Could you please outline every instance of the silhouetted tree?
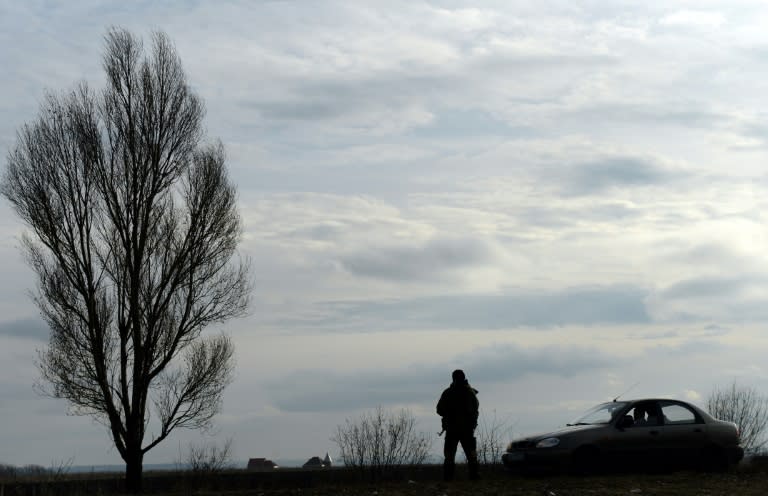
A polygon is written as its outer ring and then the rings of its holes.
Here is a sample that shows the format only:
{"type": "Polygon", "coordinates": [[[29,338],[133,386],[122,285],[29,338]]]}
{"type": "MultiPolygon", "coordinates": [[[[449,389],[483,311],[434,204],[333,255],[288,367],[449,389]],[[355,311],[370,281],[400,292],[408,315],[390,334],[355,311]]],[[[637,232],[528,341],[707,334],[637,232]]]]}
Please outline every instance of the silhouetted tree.
{"type": "Polygon", "coordinates": [[[193,444],[189,445],[186,461],[187,468],[195,475],[203,477],[208,477],[219,473],[232,466],[231,458],[233,439],[229,438],[220,446],[214,443],[193,444]]]}
{"type": "Polygon", "coordinates": [[[505,421],[499,419],[494,411],[492,418],[482,413],[479,417],[478,427],[476,428],[477,450],[476,448],[478,461],[481,465],[502,465],[501,457],[505,450],[506,445],[510,441],[512,427],[505,421]]]}
{"type": "Polygon", "coordinates": [[[402,409],[398,412],[388,412],[380,406],[372,412],[363,414],[358,420],[346,419],[345,424],[337,426],[336,434],[330,439],[339,447],[341,460],[345,466],[358,469],[363,472],[368,470],[374,479],[393,467],[405,465],[417,465],[423,463],[427,457],[432,444],[432,437],[422,432],[417,432],[415,418],[408,410],[402,409]]]}
{"type": "Polygon", "coordinates": [[[183,482],[190,494],[203,489],[209,489],[214,484],[217,477],[226,470],[234,468],[231,457],[233,442],[232,438],[227,438],[222,446],[214,442],[192,443],[188,445],[186,456],[182,458],[181,450],[177,466],[183,469],[182,476],[183,482]]]}
{"type": "Polygon", "coordinates": [[[739,427],[741,443],[746,452],[751,453],[759,452],[766,444],[765,432],[768,425],[768,397],[760,394],[753,388],[739,385],[735,382],[726,388],[717,388],[707,397],[706,408],[711,415],[719,419],[734,422],[739,427]]]}
{"type": "Polygon", "coordinates": [[[126,486],[130,492],[140,492],[143,456],[178,427],[197,428],[207,427],[220,407],[222,391],[231,380],[233,347],[227,335],[202,336],[205,327],[245,313],[249,296],[248,263],[235,258],[242,227],[236,206],[236,192],[227,175],[222,144],[202,144],[203,103],[189,88],[179,57],[165,33],[154,33],[151,52],[146,54],[141,41],[125,30],[114,28],[107,32],[103,63],[107,87],[97,93],[83,83],[67,94],[46,96],[36,121],[19,129],[17,143],[10,152],[0,191],[31,230],[21,240],[28,261],[39,279],[35,301],[51,331],[49,346],[38,355],[44,392],[69,401],[73,414],[91,415],[108,427],[112,440],[126,464],[126,486]]]}
{"type": "Polygon", "coordinates": [[[0,464],[0,482],[10,481],[15,480],[18,476],[18,472],[19,470],[17,466],[1,463],[0,464]]]}

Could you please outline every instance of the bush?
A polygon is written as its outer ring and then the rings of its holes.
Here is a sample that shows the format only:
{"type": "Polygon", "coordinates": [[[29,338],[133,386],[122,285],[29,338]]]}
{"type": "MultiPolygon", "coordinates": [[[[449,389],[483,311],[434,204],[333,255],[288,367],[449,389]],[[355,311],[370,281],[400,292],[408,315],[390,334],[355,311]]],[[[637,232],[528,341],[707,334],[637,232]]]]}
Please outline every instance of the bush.
{"type": "Polygon", "coordinates": [[[768,426],[768,398],[758,393],[756,389],[737,385],[734,381],[729,388],[716,389],[707,397],[706,408],[711,415],[719,419],[734,422],[739,427],[742,448],[751,455],[762,451],[766,444],[765,431],[768,426]]]}
{"type": "Polygon", "coordinates": [[[416,431],[416,420],[409,410],[403,409],[397,412],[386,411],[380,406],[372,412],[364,414],[356,420],[346,420],[344,425],[337,426],[336,434],[330,439],[339,447],[340,453],[339,457],[345,466],[369,471],[375,478],[398,466],[422,464],[428,456],[433,442],[432,436],[426,433],[416,431]]]}
{"type": "Polygon", "coordinates": [[[9,480],[15,480],[18,475],[18,469],[16,466],[4,464],[0,464],[0,480],[8,481],[9,480]]]}
{"type": "Polygon", "coordinates": [[[186,462],[189,469],[193,474],[203,476],[208,476],[217,474],[228,468],[231,468],[231,457],[232,439],[228,438],[222,447],[214,443],[200,444],[190,444],[188,452],[186,462]]]}
{"type": "Polygon", "coordinates": [[[477,454],[478,462],[482,465],[502,465],[501,457],[505,450],[505,446],[510,441],[512,428],[507,421],[498,419],[495,410],[491,418],[482,413],[479,419],[478,426],[475,432],[477,441],[477,454]]]}
{"type": "Polygon", "coordinates": [[[232,468],[231,458],[232,444],[232,439],[228,438],[222,447],[213,442],[196,444],[191,442],[188,446],[186,453],[182,453],[181,444],[179,444],[179,456],[175,463],[181,476],[179,480],[180,488],[191,494],[204,489],[213,489],[219,484],[219,475],[227,469],[232,468]]]}

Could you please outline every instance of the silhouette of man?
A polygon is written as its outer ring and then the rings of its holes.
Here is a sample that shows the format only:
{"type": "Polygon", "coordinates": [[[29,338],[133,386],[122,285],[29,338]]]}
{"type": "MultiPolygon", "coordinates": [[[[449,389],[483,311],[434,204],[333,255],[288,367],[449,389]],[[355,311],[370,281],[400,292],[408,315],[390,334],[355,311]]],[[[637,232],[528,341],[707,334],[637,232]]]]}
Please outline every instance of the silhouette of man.
{"type": "Polygon", "coordinates": [[[647,424],[645,417],[645,409],[641,406],[636,406],[634,410],[634,426],[642,426],[647,424]]]}
{"type": "Polygon", "coordinates": [[[474,431],[477,426],[479,411],[479,402],[476,395],[478,391],[470,386],[463,371],[458,369],[452,372],[452,384],[442,394],[437,405],[437,412],[442,418],[442,427],[445,432],[444,453],[444,480],[448,481],[452,480],[455,474],[455,457],[459,442],[467,458],[469,477],[474,480],[479,478],[475,436],[474,431]]]}

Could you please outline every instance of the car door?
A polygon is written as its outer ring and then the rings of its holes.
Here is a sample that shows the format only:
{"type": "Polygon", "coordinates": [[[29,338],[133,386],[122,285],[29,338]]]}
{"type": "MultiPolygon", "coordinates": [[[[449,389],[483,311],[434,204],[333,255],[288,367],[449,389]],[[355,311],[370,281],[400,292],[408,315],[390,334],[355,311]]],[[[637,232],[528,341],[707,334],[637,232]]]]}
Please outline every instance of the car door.
{"type": "Polygon", "coordinates": [[[680,465],[694,464],[706,443],[706,425],[701,417],[692,409],[683,403],[672,401],[660,401],[659,405],[662,413],[662,425],[660,426],[659,445],[663,459],[671,464],[680,465]]]}
{"type": "Polygon", "coordinates": [[[611,437],[603,442],[603,450],[614,465],[629,469],[640,468],[654,464],[660,455],[659,451],[661,447],[659,443],[660,427],[655,419],[648,422],[634,423],[631,419],[636,408],[645,411],[656,411],[658,407],[655,402],[636,403],[627,411],[625,416],[628,420],[627,426],[623,427],[619,423],[611,437]]]}

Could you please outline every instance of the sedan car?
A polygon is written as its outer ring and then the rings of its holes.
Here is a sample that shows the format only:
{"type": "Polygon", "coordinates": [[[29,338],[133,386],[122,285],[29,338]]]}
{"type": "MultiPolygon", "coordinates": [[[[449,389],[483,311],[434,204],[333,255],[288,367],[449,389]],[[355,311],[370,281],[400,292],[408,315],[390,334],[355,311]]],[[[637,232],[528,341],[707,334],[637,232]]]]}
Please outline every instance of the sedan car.
{"type": "Polygon", "coordinates": [[[638,399],[603,403],[589,410],[580,418],[559,430],[525,437],[511,442],[502,456],[503,464],[510,469],[525,469],[548,468],[581,472],[608,469],[627,470],[653,468],[661,469],[691,467],[720,471],[741,460],[743,453],[736,424],[715,419],[697,406],[682,401],[670,399],[638,399]]]}

